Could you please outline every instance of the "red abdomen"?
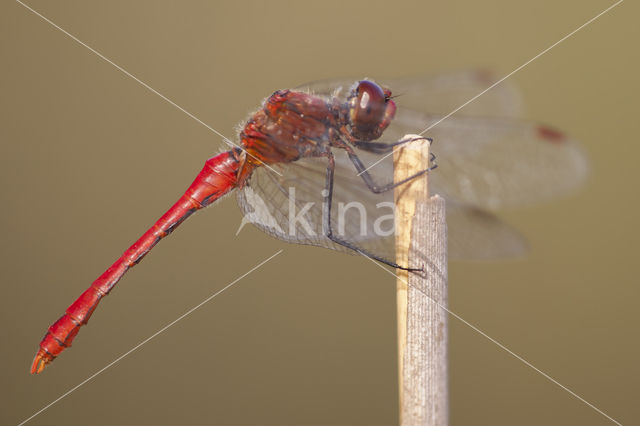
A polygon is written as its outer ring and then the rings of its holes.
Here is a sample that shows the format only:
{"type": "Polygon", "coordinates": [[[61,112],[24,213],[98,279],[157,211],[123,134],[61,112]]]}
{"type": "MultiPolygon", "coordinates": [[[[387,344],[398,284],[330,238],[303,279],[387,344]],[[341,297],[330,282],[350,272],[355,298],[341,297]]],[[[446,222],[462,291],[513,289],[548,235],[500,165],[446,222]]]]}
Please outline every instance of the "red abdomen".
{"type": "Polygon", "coordinates": [[[194,212],[210,204],[236,187],[238,170],[240,166],[239,150],[233,150],[209,159],[194,181],[176,203],[148,230],[130,247],[124,252],[120,258],[99,277],[82,294],[48,330],[40,344],[40,348],[35,356],[31,369],[31,373],[39,373],[66,348],[70,346],[81,327],[86,324],[100,301],[116,284],[129,269],[137,264],[161,239],[169,234],[181,223],[194,212]]]}

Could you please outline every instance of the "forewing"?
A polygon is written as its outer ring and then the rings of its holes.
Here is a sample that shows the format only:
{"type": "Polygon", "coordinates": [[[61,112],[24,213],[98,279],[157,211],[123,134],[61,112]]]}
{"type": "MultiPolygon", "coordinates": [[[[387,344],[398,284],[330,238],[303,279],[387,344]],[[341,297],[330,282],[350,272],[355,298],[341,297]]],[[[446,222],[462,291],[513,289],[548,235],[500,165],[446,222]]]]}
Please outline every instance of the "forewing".
{"type": "Polygon", "coordinates": [[[391,138],[399,138],[413,129],[417,121],[433,127],[423,135],[433,138],[432,151],[437,157],[438,168],[431,174],[432,190],[451,200],[491,210],[525,205],[549,199],[569,192],[584,182],[588,171],[586,156],[580,146],[572,139],[550,128],[534,123],[512,119],[451,116],[443,120],[441,116],[405,110],[394,119],[394,125],[387,133],[391,138]]]}
{"type": "MultiPolygon", "coordinates": [[[[399,97],[394,99],[398,105],[398,113],[380,141],[389,142],[400,140],[405,134],[414,134],[428,129],[423,135],[434,139],[432,151],[437,157],[438,169],[433,172],[433,190],[454,201],[492,210],[507,207],[526,205],[564,194],[577,187],[585,180],[588,169],[585,154],[575,141],[546,127],[513,118],[521,112],[520,96],[507,80],[490,89],[456,113],[445,118],[451,112],[491,86],[498,78],[485,71],[473,70],[429,76],[383,81],[399,97]]],[[[347,95],[355,80],[328,80],[307,84],[305,89],[327,96],[338,93],[339,98],[347,95]]],[[[375,165],[369,172],[377,176],[385,176],[375,165]]],[[[373,165],[378,159],[371,159],[373,165]]]]}

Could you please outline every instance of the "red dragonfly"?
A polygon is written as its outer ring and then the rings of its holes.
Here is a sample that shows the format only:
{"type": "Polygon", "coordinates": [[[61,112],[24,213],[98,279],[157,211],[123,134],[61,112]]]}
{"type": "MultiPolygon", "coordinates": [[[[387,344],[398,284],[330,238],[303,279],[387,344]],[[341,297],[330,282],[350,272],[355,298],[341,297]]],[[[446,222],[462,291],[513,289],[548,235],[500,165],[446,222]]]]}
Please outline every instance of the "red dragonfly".
{"type": "Polygon", "coordinates": [[[436,164],[400,183],[392,184],[392,160],[389,155],[394,146],[407,142],[401,136],[425,127],[435,143],[439,168],[430,175],[432,190],[446,197],[450,256],[461,258],[488,258],[517,255],[525,252],[525,243],[518,233],[495,217],[490,211],[552,197],[576,187],[586,176],[587,168],[585,157],[577,144],[556,130],[513,118],[519,114],[520,100],[512,87],[505,84],[496,87],[465,108],[464,115],[451,116],[440,122],[443,116],[493,83],[487,72],[470,71],[388,83],[382,86],[370,80],[317,82],[297,89],[275,91],[244,125],[239,135],[240,144],[207,160],[203,168],[178,201],[89,287],[48,330],[33,361],[31,373],[39,373],[65,349],[70,346],[81,327],[86,324],[102,298],[108,294],[127,271],[138,263],[161,240],[193,213],[209,205],[235,189],[246,219],[266,232],[285,241],[313,245],[362,254],[397,268],[406,268],[393,262],[393,188],[432,169],[436,164]]]}

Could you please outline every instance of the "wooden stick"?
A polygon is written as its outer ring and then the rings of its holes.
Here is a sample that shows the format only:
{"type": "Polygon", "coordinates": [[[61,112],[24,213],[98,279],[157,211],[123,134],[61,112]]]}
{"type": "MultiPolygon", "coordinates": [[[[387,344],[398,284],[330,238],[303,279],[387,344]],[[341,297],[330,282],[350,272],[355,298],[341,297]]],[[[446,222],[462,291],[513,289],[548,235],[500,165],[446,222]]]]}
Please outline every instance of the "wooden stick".
{"type": "MultiPolygon", "coordinates": [[[[398,356],[400,415],[400,425],[448,425],[447,327],[446,316],[447,290],[446,224],[443,198],[436,196],[429,199],[428,179],[426,175],[398,187],[395,192],[396,208],[396,263],[405,266],[425,268],[426,274],[408,273],[402,270],[397,271],[398,356]]],[[[429,167],[429,142],[423,139],[402,146],[394,151],[394,181],[398,182],[429,167]]],[[[403,138],[420,138],[416,135],[407,135],[403,138]]]]}
{"type": "MultiPolygon", "coordinates": [[[[395,217],[396,263],[406,267],[409,263],[408,257],[410,245],[412,224],[416,205],[415,200],[428,200],[428,174],[397,187],[394,192],[394,197],[396,206],[395,217]]],[[[402,139],[419,138],[416,141],[398,146],[394,151],[394,182],[399,182],[420,171],[429,167],[429,142],[417,135],[405,135],[402,139]]],[[[408,271],[397,269],[397,329],[398,351],[398,371],[400,418],[402,425],[402,413],[404,388],[403,383],[403,365],[406,346],[407,316],[407,293],[408,271]]]]}
{"type": "Polygon", "coordinates": [[[407,326],[407,341],[404,359],[404,403],[402,408],[404,425],[448,425],[448,374],[447,345],[448,341],[447,318],[447,234],[444,199],[436,195],[427,200],[417,202],[416,213],[413,223],[409,256],[409,265],[417,267],[423,266],[425,270],[424,276],[412,272],[409,276],[407,326]]]}

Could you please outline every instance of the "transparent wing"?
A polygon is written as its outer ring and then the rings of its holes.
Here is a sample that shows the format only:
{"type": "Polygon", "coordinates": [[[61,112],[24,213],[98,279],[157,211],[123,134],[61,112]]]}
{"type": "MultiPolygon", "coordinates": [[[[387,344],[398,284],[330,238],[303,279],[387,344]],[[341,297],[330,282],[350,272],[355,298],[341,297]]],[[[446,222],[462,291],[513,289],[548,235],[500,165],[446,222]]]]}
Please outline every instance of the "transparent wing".
{"type": "Polygon", "coordinates": [[[525,121],[511,119],[451,116],[440,122],[441,116],[418,113],[403,109],[385,135],[394,139],[414,131],[416,122],[422,123],[426,128],[433,124],[438,123],[423,135],[434,139],[432,150],[437,157],[438,168],[430,175],[433,190],[450,200],[491,210],[526,205],[562,195],[578,187],[586,179],[588,168],[586,157],[580,146],[572,139],[544,126],[525,121]]]}
{"type": "MultiPolygon", "coordinates": [[[[488,91],[455,114],[440,121],[446,115],[486,89],[498,78],[485,71],[473,70],[430,76],[381,81],[400,97],[395,100],[398,106],[396,117],[381,139],[387,142],[399,141],[404,135],[418,133],[432,126],[424,135],[434,139],[433,153],[437,156],[438,169],[432,175],[433,190],[451,200],[491,210],[526,205],[561,195],[577,187],[585,180],[588,170],[586,156],[578,144],[569,138],[541,125],[512,118],[520,114],[522,105],[518,92],[506,81],[488,91]]],[[[321,95],[345,98],[356,80],[326,80],[307,84],[302,88],[321,95]]],[[[386,176],[389,171],[381,171],[379,164],[369,170],[376,177],[386,176]]],[[[371,165],[379,159],[371,159],[371,165]]]]}
{"type": "MultiPolygon", "coordinates": [[[[305,158],[292,163],[275,165],[274,169],[283,175],[281,176],[265,168],[259,168],[255,170],[245,188],[238,192],[238,201],[247,221],[252,222],[266,233],[288,242],[321,246],[337,250],[350,252],[352,251],[329,240],[323,227],[323,206],[328,160],[324,158],[305,158]]],[[[393,260],[393,203],[392,194],[373,194],[357,175],[345,152],[341,150],[335,150],[334,187],[332,201],[332,229],[334,234],[382,257],[393,260]]]]}
{"type": "MultiPolygon", "coordinates": [[[[327,160],[315,158],[277,166],[280,176],[265,168],[255,170],[248,185],[236,195],[246,221],[251,222],[268,234],[287,242],[314,245],[352,253],[356,253],[327,239],[322,227],[323,210],[322,206],[327,160]]],[[[341,151],[335,151],[336,163],[332,215],[332,230],[338,235],[361,248],[389,260],[394,260],[394,248],[393,191],[382,194],[373,194],[358,176],[345,153],[341,151]]],[[[452,259],[485,259],[517,256],[526,252],[526,243],[519,233],[492,215],[473,207],[450,201],[447,205],[447,221],[449,228],[449,254],[452,259]]],[[[391,171],[391,159],[380,164],[380,170],[391,171]]],[[[366,162],[379,157],[366,153],[361,153],[366,162]]]]}
{"type": "Polygon", "coordinates": [[[448,242],[449,258],[457,260],[485,260],[523,256],[528,250],[528,245],[525,238],[516,230],[491,213],[474,207],[453,202],[446,202],[446,217],[448,228],[448,242]]]}

